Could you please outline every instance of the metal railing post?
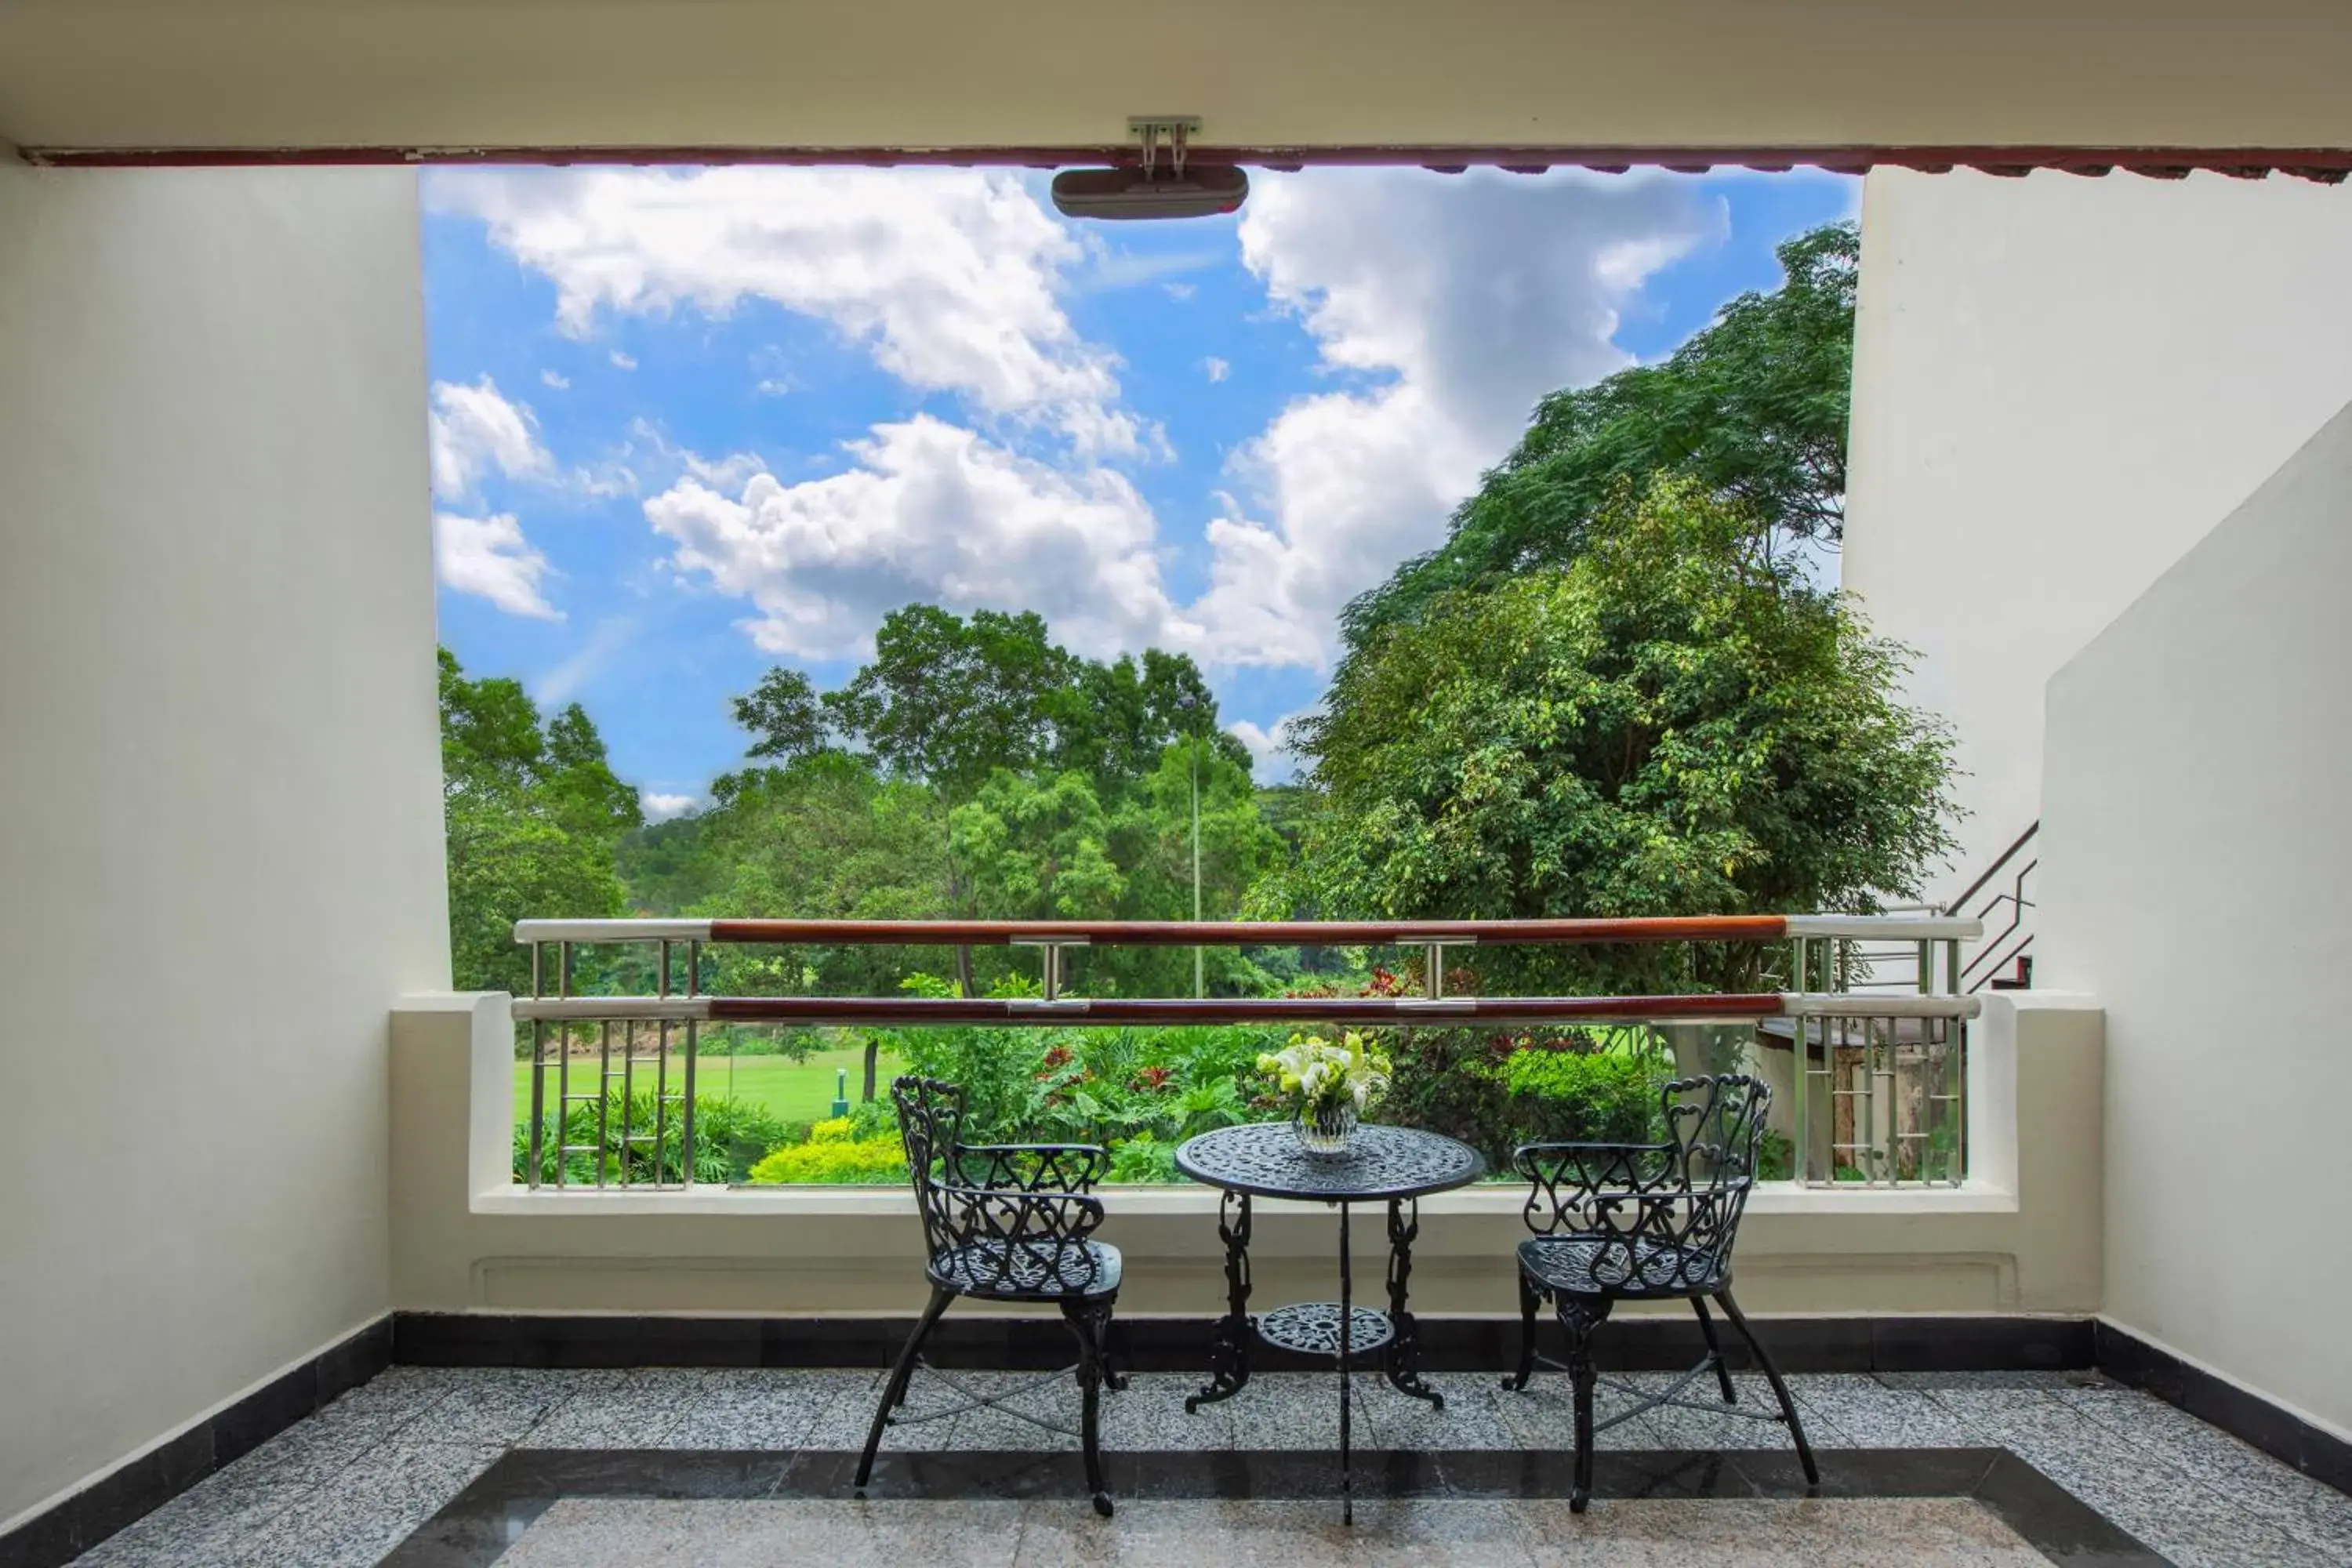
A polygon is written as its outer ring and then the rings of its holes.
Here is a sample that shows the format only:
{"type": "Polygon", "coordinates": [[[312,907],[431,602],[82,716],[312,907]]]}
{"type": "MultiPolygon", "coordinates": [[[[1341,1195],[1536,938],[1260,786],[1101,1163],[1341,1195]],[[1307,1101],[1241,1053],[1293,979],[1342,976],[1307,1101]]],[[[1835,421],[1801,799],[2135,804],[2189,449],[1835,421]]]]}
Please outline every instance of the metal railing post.
{"type": "MultiPolygon", "coordinates": [[[[697,1022],[689,1017],[685,1027],[684,1097],[681,1111],[681,1186],[690,1188],[695,1183],[695,1101],[698,1030],[697,1022]]],[[[699,995],[698,981],[701,944],[698,942],[688,942],[688,996],[699,995]]]]}
{"type": "MultiPolygon", "coordinates": [[[[540,1187],[543,1163],[545,1120],[545,1068],[544,1059],[545,1021],[535,1016],[531,1023],[530,1119],[528,1144],[527,1184],[533,1189],[540,1187]]],[[[531,990],[534,1002],[543,998],[543,944],[534,941],[530,945],[531,990]]]]}
{"type": "MultiPolygon", "coordinates": [[[[1810,1184],[1812,1179],[1808,1094],[1811,1072],[1810,1047],[1811,1019],[1801,1014],[1792,1020],[1792,1120],[1794,1130],[1791,1177],[1801,1185],[1810,1184]]],[[[1807,991],[1807,969],[1810,956],[1808,938],[1794,938],[1791,965],[1792,991],[1801,994],[1807,991]]]]}

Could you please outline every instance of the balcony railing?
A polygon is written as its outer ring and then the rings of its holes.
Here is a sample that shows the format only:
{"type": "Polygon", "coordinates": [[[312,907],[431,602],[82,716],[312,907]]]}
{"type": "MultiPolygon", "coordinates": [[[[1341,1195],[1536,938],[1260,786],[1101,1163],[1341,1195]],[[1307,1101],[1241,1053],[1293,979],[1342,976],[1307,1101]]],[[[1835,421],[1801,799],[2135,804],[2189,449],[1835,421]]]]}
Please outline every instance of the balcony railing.
{"type": "Polygon", "coordinates": [[[703,1026],[719,1024],[866,1028],[1325,1024],[1361,1028],[1632,1026],[1685,1072],[1745,1068],[1776,1083],[1775,1131],[1787,1140],[1787,1176],[1805,1185],[1956,1186],[1967,1178],[1967,1026],[1980,1003],[1960,990],[1960,945],[1982,936],[1979,921],[1937,917],[1814,915],[1596,920],[1238,922],[697,920],[519,921],[514,938],[530,948],[534,994],[513,1006],[530,1034],[528,1184],[679,1189],[696,1184],[696,1070],[703,1026]],[[1141,997],[1071,994],[1068,952],[1111,945],[1420,948],[1424,990],[1419,996],[1141,997]],[[1787,991],[1608,996],[1452,994],[1445,988],[1447,950],[1484,946],[1676,943],[1771,943],[1786,948],[1787,991]],[[1033,997],[713,995],[699,990],[706,946],[1013,946],[1039,950],[1040,994],[1033,997]],[[649,945],[656,954],[651,994],[582,995],[574,984],[580,949],[649,945]],[[1901,992],[1870,977],[1889,952],[1904,955],[1901,992]],[[595,1173],[583,1184],[569,1175],[572,1156],[588,1157],[595,1173]]]}

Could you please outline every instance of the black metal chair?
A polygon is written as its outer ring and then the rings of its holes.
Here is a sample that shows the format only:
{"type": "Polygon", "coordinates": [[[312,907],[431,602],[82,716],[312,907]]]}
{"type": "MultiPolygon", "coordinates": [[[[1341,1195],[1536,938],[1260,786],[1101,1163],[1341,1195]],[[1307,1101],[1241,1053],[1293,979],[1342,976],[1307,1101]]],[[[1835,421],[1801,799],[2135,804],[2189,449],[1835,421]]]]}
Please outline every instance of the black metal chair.
{"type": "Polygon", "coordinates": [[[891,1085],[924,1233],[930,1298],[885,1384],[856,1477],[860,1495],[866,1486],[886,1426],[938,1419],[985,1405],[1051,1430],[1066,1430],[992,1396],[978,1394],[920,1360],[923,1345],[950,1301],[957,1298],[1056,1304],[1078,1342],[1078,1361],[1049,1376],[1075,1373],[1082,1392],[1081,1440],[1087,1482],[1097,1513],[1111,1515],[1098,1447],[1099,1390],[1127,1386],[1108,1365],[1108,1335],[1122,1273],[1118,1249],[1091,1238],[1106,1216],[1100,1200],[1086,1194],[1110,1169],[1108,1152],[1093,1145],[978,1145],[961,1142],[966,1096],[957,1085],[908,1075],[891,1085]],[[964,1394],[965,1403],[912,1416],[900,1415],[918,1364],[964,1394]]]}
{"type": "Polygon", "coordinates": [[[1584,1511],[1591,1490],[1594,1434],[1647,1409],[1668,1405],[1777,1420],[1788,1427],[1809,1483],[1819,1484],[1818,1469],[1784,1379],[1730,1295],[1731,1257],[1740,1215],[1754,1181],[1771,1095],[1769,1086],[1746,1075],[1722,1075],[1674,1081],[1661,1091],[1665,1141],[1643,1144],[1530,1143],[1515,1150],[1513,1166],[1532,1184],[1523,1216],[1533,1236],[1517,1246],[1523,1335],[1518,1369],[1503,1382],[1507,1390],[1525,1389],[1538,1359],[1570,1373],[1574,1396],[1575,1468],[1571,1509],[1584,1511]],[[1610,1380],[1637,1402],[1595,1426],[1592,1401],[1598,1379],[1591,1339],[1618,1300],[1688,1300],[1696,1314],[1707,1351],[1697,1365],[1660,1394],[1610,1380]],[[1712,1297],[1747,1342],[1778,1400],[1778,1414],[1741,1409],[1707,1306],[1712,1297]],[[1537,1356],[1536,1310],[1549,1298],[1568,1337],[1566,1363],[1537,1356]],[[1711,1371],[1720,1386],[1722,1406],[1681,1398],[1683,1390],[1711,1371]]]}

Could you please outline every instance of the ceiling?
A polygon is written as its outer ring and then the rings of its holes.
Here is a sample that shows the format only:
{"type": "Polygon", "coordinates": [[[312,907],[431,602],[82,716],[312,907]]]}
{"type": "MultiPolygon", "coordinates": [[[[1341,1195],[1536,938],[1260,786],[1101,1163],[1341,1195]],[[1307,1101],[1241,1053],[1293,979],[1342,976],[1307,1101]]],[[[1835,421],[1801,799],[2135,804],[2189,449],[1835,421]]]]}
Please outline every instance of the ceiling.
{"type": "Polygon", "coordinates": [[[1203,142],[1265,162],[1368,159],[1432,163],[1945,163],[2344,169],[2352,152],[2352,6],[2328,0],[1199,0],[1188,5],[1066,0],[0,0],[0,138],[53,162],[362,161],[409,157],[932,157],[990,162],[1090,162],[1123,142],[1130,114],[1198,114],[1203,142]]]}

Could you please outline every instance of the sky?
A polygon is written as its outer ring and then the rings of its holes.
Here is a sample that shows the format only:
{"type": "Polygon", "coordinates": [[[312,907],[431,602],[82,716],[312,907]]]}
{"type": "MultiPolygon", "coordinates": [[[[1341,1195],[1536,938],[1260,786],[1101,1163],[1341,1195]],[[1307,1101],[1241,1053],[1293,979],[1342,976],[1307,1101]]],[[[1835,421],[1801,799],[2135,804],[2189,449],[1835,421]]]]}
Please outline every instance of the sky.
{"type": "Polygon", "coordinates": [[[1053,213],[1044,173],[982,169],[427,170],[425,253],[440,637],[472,674],[515,676],[544,707],[582,702],[655,818],[694,808],[744,747],[728,704],[779,663],[834,688],[859,665],[884,615],[908,603],[1040,612],[1058,642],[1096,658],[1157,646],[1192,655],[1266,783],[1289,775],[1279,726],[1317,701],[1336,652],[1339,606],[1444,536],[1446,516],[1513,443],[1540,395],[1667,354],[1739,291],[1776,285],[1775,244],[1857,209],[1859,181],[1818,174],[1690,175],[1340,168],[1262,174],[1239,216],[1151,223],[1075,223],[1053,213]]]}

